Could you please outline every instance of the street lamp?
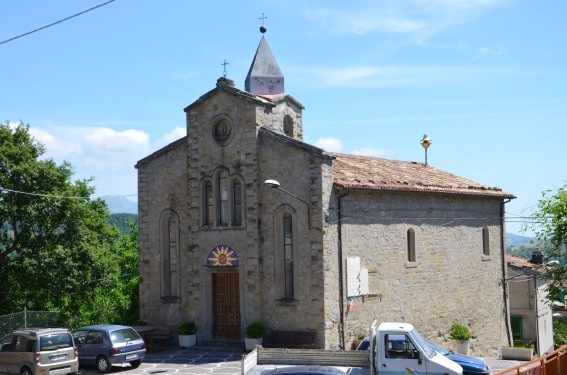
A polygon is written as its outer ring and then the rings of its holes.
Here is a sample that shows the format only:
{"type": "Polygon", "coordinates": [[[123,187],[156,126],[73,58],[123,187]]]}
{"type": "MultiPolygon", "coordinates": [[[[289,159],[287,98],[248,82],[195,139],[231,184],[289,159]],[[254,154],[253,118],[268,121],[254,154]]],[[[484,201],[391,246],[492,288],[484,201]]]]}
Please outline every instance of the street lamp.
{"type": "Polygon", "coordinates": [[[427,134],[424,134],[423,138],[420,142],[422,146],[425,150],[425,165],[428,165],[427,158],[427,150],[429,146],[430,146],[432,142],[430,138],[429,138],[427,134]]]}
{"type": "Polygon", "coordinates": [[[280,190],[289,195],[304,203],[305,204],[307,208],[308,222],[308,228],[311,229],[311,222],[310,205],[306,201],[291,193],[280,187],[280,183],[276,180],[272,179],[269,179],[264,182],[264,185],[271,188],[280,190]]]}

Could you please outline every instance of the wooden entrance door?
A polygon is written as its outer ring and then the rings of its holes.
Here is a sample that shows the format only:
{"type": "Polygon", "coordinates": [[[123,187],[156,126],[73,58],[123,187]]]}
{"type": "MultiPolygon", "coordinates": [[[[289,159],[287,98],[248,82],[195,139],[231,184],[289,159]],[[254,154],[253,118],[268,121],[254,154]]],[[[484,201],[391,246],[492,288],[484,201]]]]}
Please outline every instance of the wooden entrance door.
{"type": "Polygon", "coordinates": [[[213,334],[215,338],[241,338],[239,286],[239,273],[213,273],[213,324],[214,330],[213,334]]]}

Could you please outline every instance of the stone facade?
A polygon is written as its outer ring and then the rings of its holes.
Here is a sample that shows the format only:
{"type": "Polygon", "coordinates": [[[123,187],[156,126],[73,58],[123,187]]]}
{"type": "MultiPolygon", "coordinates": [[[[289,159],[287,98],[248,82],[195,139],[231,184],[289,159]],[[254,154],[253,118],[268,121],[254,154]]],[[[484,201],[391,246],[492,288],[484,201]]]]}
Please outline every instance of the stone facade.
{"type": "Polygon", "coordinates": [[[243,339],[246,325],[260,319],[268,330],[315,331],[318,348],[347,348],[354,333],[367,328],[372,320],[412,322],[425,336],[443,344],[453,321],[468,325],[474,334],[471,350],[478,355],[495,355],[507,332],[503,284],[503,201],[514,196],[420,164],[329,153],[303,142],[302,105],[288,94],[266,95],[238,90],[228,78],[219,78],[216,87],[185,108],[187,119],[187,136],[137,162],[139,190],[140,318],[148,323],[176,327],[187,319],[197,322],[199,342],[216,339],[243,339]],[[361,267],[368,270],[368,293],[347,299],[347,258],[359,257],[361,267]],[[263,184],[267,180],[278,180],[282,185],[275,189],[263,184]],[[223,284],[220,275],[233,277],[223,284]]]}

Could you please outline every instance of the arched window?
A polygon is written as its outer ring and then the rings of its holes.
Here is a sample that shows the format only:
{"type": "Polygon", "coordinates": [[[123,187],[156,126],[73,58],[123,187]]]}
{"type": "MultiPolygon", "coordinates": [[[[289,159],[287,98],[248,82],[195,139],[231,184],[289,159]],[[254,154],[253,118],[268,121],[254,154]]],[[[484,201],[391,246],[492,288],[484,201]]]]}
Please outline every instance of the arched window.
{"type": "Polygon", "coordinates": [[[240,181],[236,180],[233,183],[233,225],[238,225],[236,226],[242,225],[242,185],[240,181]]]}
{"type": "Polygon", "coordinates": [[[167,210],[162,215],[160,219],[160,239],[161,247],[160,251],[161,255],[161,294],[162,298],[170,298],[178,296],[179,292],[179,221],[176,213],[171,210],[167,210]]]}
{"type": "Polygon", "coordinates": [[[212,225],[213,221],[214,206],[213,191],[213,186],[211,181],[207,181],[204,185],[204,205],[205,209],[203,215],[204,225],[212,225]]]}
{"type": "Polygon", "coordinates": [[[228,188],[228,177],[226,172],[221,172],[218,176],[218,193],[219,195],[218,200],[219,204],[218,215],[218,225],[227,225],[228,223],[229,208],[228,203],[228,197],[229,193],[228,188]]]}
{"type": "Polygon", "coordinates": [[[410,262],[415,262],[417,261],[416,256],[416,250],[415,233],[415,229],[411,228],[407,230],[407,261],[410,262]]]}
{"type": "Polygon", "coordinates": [[[290,137],[293,137],[293,121],[291,117],[292,116],[287,115],[284,117],[283,126],[284,134],[290,137]]]}
{"type": "Polygon", "coordinates": [[[280,300],[293,301],[297,294],[298,282],[297,277],[299,264],[298,259],[298,249],[297,220],[295,211],[290,206],[284,205],[277,209],[274,215],[275,252],[274,256],[275,262],[275,278],[276,294],[280,300]]]}
{"type": "Polygon", "coordinates": [[[293,252],[293,240],[292,217],[289,213],[285,213],[283,217],[283,241],[284,255],[283,259],[284,265],[284,298],[288,300],[294,300],[294,289],[293,284],[294,278],[293,265],[294,261],[293,252]]]}
{"type": "Polygon", "coordinates": [[[486,226],[482,228],[482,232],[483,250],[483,255],[486,256],[490,256],[490,239],[488,226],[487,228],[486,226]]]}

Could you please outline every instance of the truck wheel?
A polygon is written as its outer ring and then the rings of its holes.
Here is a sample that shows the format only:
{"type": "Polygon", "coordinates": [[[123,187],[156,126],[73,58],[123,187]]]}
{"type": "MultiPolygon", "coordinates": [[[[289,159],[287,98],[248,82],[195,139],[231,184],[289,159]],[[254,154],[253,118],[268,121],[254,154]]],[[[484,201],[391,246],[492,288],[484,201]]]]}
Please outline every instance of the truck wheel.
{"type": "Polygon", "coordinates": [[[111,365],[107,358],[103,356],[101,356],[96,359],[96,366],[99,372],[102,373],[107,373],[111,371],[111,365]]]}
{"type": "Polygon", "coordinates": [[[20,375],[33,375],[33,373],[28,367],[24,367],[21,371],[20,375]]]}

